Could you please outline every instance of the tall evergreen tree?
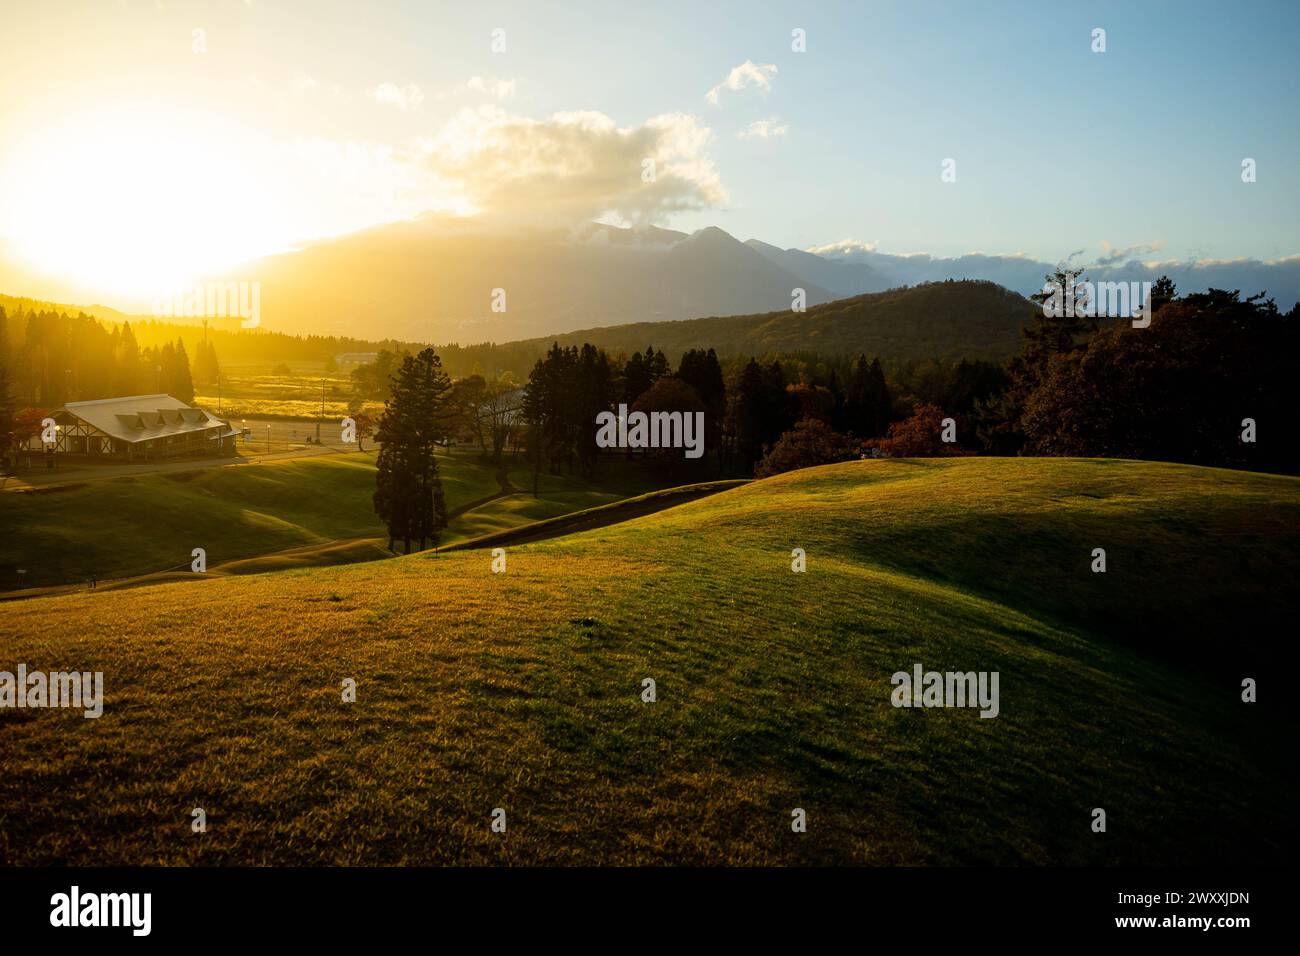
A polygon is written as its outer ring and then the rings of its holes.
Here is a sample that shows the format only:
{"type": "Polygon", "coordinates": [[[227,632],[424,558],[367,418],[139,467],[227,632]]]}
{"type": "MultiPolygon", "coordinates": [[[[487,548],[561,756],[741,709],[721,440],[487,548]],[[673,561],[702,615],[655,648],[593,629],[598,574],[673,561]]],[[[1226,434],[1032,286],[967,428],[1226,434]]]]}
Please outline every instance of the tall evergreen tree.
{"type": "MultiPolygon", "coordinates": [[[[7,474],[9,459],[9,450],[14,438],[16,405],[11,395],[8,367],[4,360],[5,356],[0,355],[0,474],[7,474]]],[[[4,332],[3,325],[0,325],[0,333],[4,332]]],[[[0,317],[4,311],[0,309],[0,317]]]]}
{"type": "Polygon", "coordinates": [[[0,306],[0,366],[9,367],[10,363],[10,345],[8,333],[8,323],[6,311],[3,306],[0,306]]]}
{"type": "Polygon", "coordinates": [[[447,406],[451,384],[438,355],[431,349],[425,349],[415,356],[406,355],[391,384],[391,394],[379,423],[376,438],[380,443],[376,491],[373,498],[375,510],[388,527],[390,551],[398,539],[403,541],[406,553],[410,554],[412,541],[418,541],[421,551],[430,543],[436,545],[440,532],[446,525],[446,510],[435,452],[438,444],[445,439],[449,410],[447,406]]]}
{"type": "Polygon", "coordinates": [[[683,354],[676,376],[694,389],[704,403],[706,447],[717,451],[721,450],[721,440],[726,411],[726,386],[721,366],[714,350],[710,348],[707,352],[700,349],[692,349],[683,354]]]}
{"type": "Polygon", "coordinates": [[[672,372],[671,367],[666,355],[663,351],[656,352],[652,347],[648,347],[646,353],[646,365],[649,377],[649,384],[652,385],[660,379],[669,376],[672,372]]]}
{"type": "Polygon", "coordinates": [[[148,387],[152,387],[152,369],[149,370],[150,386],[145,386],[145,371],[140,348],[128,322],[124,322],[121,331],[112,387],[113,397],[121,397],[140,394],[148,387]]]}
{"type": "Polygon", "coordinates": [[[189,359],[182,339],[178,338],[170,358],[170,367],[165,367],[163,373],[164,381],[169,382],[167,393],[188,404],[192,404],[195,397],[195,391],[191,371],[189,359]]]}
{"type": "Polygon", "coordinates": [[[642,354],[638,351],[631,356],[624,365],[623,374],[623,383],[622,402],[631,407],[642,394],[647,391],[652,383],[649,369],[642,354]]]}
{"type": "Polygon", "coordinates": [[[892,419],[893,406],[892,398],[878,357],[873,359],[867,373],[865,394],[864,425],[868,428],[863,437],[876,437],[884,435],[892,419]]]}
{"type": "Polygon", "coordinates": [[[538,358],[525,386],[520,411],[521,417],[526,426],[526,457],[532,467],[533,475],[533,495],[537,498],[540,475],[546,459],[544,443],[546,409],[549,403],[547,374],[544,361],[538,358]]]}
{"type": "Polygon", "coordinates": [[[613,383],[609,359],[605,352],[588,343],[584,343],[574,368],[575,378],[573,391],[575,443],[584,473],[589,477],[594,476],[599,450],[596,444],[596,417],[601,412],[609,410],[611,404],[613,383]]]}

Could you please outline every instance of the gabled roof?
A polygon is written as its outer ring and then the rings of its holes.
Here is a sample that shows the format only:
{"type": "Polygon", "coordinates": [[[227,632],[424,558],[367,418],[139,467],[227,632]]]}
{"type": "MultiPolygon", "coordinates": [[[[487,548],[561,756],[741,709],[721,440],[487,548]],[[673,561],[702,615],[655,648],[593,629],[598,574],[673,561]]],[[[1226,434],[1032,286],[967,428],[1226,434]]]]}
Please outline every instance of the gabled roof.
{"type": "Polygon", "coordinates": [[[167,394],[155,394],[90,401],[68,403],[53,413],[53,418],[64,414],[77,418],[103,433],[128,442],[137,442],[159,437],[200,431],[225,424],[201,408],[192,407],[167,394]]]}

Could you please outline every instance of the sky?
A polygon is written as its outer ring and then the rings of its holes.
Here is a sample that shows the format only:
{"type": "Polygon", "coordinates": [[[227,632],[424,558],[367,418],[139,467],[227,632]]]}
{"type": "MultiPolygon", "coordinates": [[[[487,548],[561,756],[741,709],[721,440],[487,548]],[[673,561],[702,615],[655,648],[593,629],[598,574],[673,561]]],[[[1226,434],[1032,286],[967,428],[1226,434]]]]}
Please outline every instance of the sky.
{"type": "Polygon", "coordinates": [[[951,3],[663,3],[209,2],[5,2],[0,12],[0,243],[31,274],[72,278],[110,300],[308,241],[432,211],[519,226],[605,221],[692,230],[711,225],[777,245],[955,256],[976,252],[1058,261],[1132,255],[1149,261],[1289,258],[1300,253],[1300,74],[1294,55],[1300,8],[1295,2],[951,3]],[[1241,181],[1245,159],[1254,159],[1255,182],[1241,181]]]}

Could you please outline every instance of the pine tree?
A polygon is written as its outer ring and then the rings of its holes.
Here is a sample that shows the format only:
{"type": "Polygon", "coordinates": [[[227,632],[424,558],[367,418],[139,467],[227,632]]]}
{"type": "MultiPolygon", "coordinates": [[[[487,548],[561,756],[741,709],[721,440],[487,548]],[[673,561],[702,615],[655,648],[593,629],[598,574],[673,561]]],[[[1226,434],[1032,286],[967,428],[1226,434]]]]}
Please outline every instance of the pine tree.
{"type": "Polygon", "coordinates": [[[892,418],[892,398],[878,357],[873,359],[867,373],[866,387],[865,422],[869,430],[864,437],[876,437],[884,435],[892,418]]]}
{"type": "Polygon", "coordinates": [[[526,455],[533,471],[533,496],[537,498],[540,475],[546,455],[544,445],[544,430],[545,411],[549,401],[547,390],[548,384],[545,363],[539,358],[535,363],[528,382],[525,386],[520,411],[521,418],[527,426],[526,439],[526,455]]]}
{"type": "MultiPolygon", "coordinates": [[[[9,373],[4,354],[0,354],[0,475],[7,474],[9,449],[13,441],[15,426],[14,418],[16,406],[11,396],[9,373]]],[[[0,336],[5,333],[4,325],[0,321],[0,336]]],[[[3,319],[3,309],[0,309],[0,319],[3,319]]]]}
{"type": "Polygon", "coordinates": [[[10,364],[10,345],[8,335],[8,324],[6,312],[2,305],[0,308],[0,365],[7,369],[10,364]]]}
{"type": "Polygon", "coordinates": [[[446,510],[435,452],[438,444],[446,437],[447,405],[451,384],[438,355],[431,349],[425,349],[415,356],[406,355],[391,384],[391,393],[375,436],[381,444],[378,460],[377,486],[373,499],[375,511],[388,526],[390,551],[397,539],[401,539],[408,554],[413,540],[418,540],[420,549],[438,542],[440,532],[446,525],[446,510]]]}
{"type": "Polygon", "coordinates": [[[171,355],[170,368],[164,365],[163,376],[164,380],[169,382],[168,394],[188,404],[193,404],[195,396],[195,390],[188,357],[182,340],[178,338],[171,355]]]}
{"type": "Polygon", "coordinates": [[[144,382],[144,369],[141,353],[134,335],[128,322],[124,322],[120,336],[112,386],[113,397],[121,397],[139,394],[145,391],[144,382]]]}

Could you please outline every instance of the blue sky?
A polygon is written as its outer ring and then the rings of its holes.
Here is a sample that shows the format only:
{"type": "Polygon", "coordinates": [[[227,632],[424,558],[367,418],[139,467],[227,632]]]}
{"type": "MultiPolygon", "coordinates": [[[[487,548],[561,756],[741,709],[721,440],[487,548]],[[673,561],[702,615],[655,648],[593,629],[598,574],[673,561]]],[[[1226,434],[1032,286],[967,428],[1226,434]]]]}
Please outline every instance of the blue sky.
{"type": "Polygon", "coordinates": [[[1134,247],[1146,259],[1278,258],[1300,254],[1299,3],[1069,3],[410,3],[123,2],[7,5],[0,71],[0,237],[45,250],[46,265],[56,269],[66,237],[39,234],[44,209],[57,208],[98,256],[105,230],[138,221],[137,259],[192,246],[213,260],[250,253],[249,234],[270,245],[357,228],[429,207],[580,216],[605,203],[617,222],[643,216],[686,231],[710,225],[784,246],[815,247],[853,238],[890,253],[1022,253],[1044,261],[1134,247]],[[667,158],[661,205],[627,197],[608,180],[627,168],[629,197],[638,185],[635,157],[611,147],[605,120],[629,143],[651,139],[667,158]],[[172,194],[154,194],[156,169],[136,183],[144,142],[154,158],[171,155],[172,194]],[[70,165],[56,181],[45,158],[78,143],[101,160],[92,170],[70,165]],[[176,215],[182,209],[243,224],[227,231],[187,226],[176,215]],[[746,62],[766,81],[707,94],[746,62]],[[128,193],[135,206],[102,208],[103,193],[128,193]],[[1241,182],[1241,161],[1257,161],[1257,183],[1241,182]],[[807,52],[791,51],[793,28],[806,30],[807,52]],[[505,52],[488,48],[494,27],[506,30],[505,52]],[[956,160],[956,182],[941,182],[941,161],[956,160]],[[1106,53],[1091,52],[1095,27],[1106,30],[1106,53]],[[565,152],[555,171],[544,165],[558,148],[565,152]],[[204,52],[195,53],[194,30],[203,30],[204,52]],[[509,149],[533,150],[515,164],[509,149]]]}

